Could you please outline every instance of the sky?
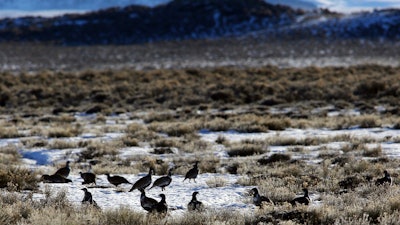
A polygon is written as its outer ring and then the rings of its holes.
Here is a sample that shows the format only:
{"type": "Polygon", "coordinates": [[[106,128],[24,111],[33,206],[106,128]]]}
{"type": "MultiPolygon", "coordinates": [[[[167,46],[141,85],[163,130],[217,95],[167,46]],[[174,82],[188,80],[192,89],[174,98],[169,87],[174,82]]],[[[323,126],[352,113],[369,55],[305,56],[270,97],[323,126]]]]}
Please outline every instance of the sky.
{"type": "MultiPolygon", "coordinates": [[[[153,7],[162,4],[168,3],[171,0],[115,0],[111,1],[101,0],[67,0],[63,1],[47,0],[0,0],[0,18],[10,17],[33,16],[53,17],[67,13],[82,13],[117,6],[122,7],[133,4],[143,5],[153,7]]],[[[363,10],[370,10],[386,8],[400,8],[400,0],[264,0],[273,4],[284,4],[292,6],[296,8],[310,9],[321,8],[327,8],[331,10],[347,13],[363,10]]]]}

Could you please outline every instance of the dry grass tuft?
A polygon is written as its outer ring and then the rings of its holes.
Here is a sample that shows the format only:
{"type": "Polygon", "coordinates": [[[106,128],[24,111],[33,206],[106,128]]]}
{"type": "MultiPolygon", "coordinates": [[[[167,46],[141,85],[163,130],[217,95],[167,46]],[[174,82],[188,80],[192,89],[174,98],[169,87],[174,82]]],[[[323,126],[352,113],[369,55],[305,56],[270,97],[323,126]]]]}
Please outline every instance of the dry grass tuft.
{"type": "Polygon", "coordinates": [[[258,160],[258,164],[259,163],[262,165],[264,165],[277,162],[286,162],[290,160],[291,160],[291,156],[287,154],[286,154],[275,153],[267,157],[264,157],[258,160]]]}

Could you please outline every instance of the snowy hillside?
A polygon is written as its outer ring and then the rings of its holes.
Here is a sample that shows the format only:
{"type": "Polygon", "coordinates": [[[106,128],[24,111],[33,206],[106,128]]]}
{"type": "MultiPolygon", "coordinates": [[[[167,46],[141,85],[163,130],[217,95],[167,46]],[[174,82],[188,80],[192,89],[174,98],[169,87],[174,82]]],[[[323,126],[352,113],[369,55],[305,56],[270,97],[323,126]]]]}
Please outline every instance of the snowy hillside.
{"type": "MultiPolygon", "coordinates": [[[[112,8],[84,14],[73,14],[52,18],[30,17],[0,20],[0,41],[46,42],[67,45],[122,44],[141,43],[168,40],[201,39],[233,36],[237,37],[249,34],[265,38],[326,38],[352,38],[395,39],[400,36],[399,21],[400,10],[392,9],[350,14],[341,14],[326,10],[317,10],[309,11],[297,10],[286,6],[269,4],[262,0],[222,0],[218,1],[208,0],[191,1],[175,0],[152,8],[145,6],[133,5],[125,7],[112,8]]],[[[83,10],[85,5],[80,5],[83,10]]]]}

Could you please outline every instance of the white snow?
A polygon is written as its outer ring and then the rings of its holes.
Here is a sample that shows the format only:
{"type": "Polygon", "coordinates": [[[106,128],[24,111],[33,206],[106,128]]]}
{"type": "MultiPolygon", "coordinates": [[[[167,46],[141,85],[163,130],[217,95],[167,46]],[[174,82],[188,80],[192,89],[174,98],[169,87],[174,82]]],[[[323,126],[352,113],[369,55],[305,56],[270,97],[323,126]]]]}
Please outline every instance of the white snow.
{"type": "MultiPolygon", "coordinates": [[[[221,208],[237,211],[241,213],[251,212],[255,207],[251,202],[249,191],[252,187],[240,185],[236,182],[246,176],[221,173],[200,173],[195,182],[183,181],[183,175],[172,175],[172,182],[164,192],[167,197],[167,201],[172,216],[182,214],[186,209],[186,205],[190,201],[192,192],[197,191],[201,194],[197,198],[210,208],[217,210],[221,208]]],[[[356,138],[365,138],[377,140],[377,144],[369,144],[368,147],[381,146],[384,155],[391,157],[400,157],[400,144],[391,139],[400,136],[400,130],[390,129],[390,125],[385,127],[362,129],[356,127],[351,129],[341,130],[317,129],[288,129],[281,131],[271,131],[263,133],[240,133],[235,131],[215,132],[200,129],[199,134],[202,140],[215,144],[210,150],[222,160],[229,160],[225,147],[214,142],[217,138],[223,136],[230,142],[238,142],[244,140],[263,140],[278,137],[292,138],[298,140],[317,137],[324,138],[345,135],[356,138]]],[[[99,174],[97,178],[97,185],[87,186],[100,207],[104,209],[111,209],[123,206],[136,210],[145,212],[140,205],[140,192],[136,190],[132,192],[127,192],[132,185],[126,184],[116,188],[107,181],[106,176],[99,174]]],[[[52,174],[56,169],[53,164],[60,164],[68,160],[73,160],[73,155],[77,155],[82,149],[66,149],[62,150],[56,149],[34,148],[21,150],[26,166],[44,173],[52,174]]],[[[46,186],[55,191],[66,190],[68,199],[75,205],[79,205],[84,193],[80,189],[84,187],[78,171],[73,169],[69,177],[74,182],[66,184],[48,184],[40,183],[40,190],[44,191],[46,186]]],[[[290,152],[293,159],[300,158],[312,164],[320,162],[318,158],[319,151],[323,146],[323,149],[341,154],[341,148],[347,142],[334,142],[313,146],[300,146],[305,150],[298,152],[290,152]]],[[[131,158],[140,155],[146,155],[151,156],[151,147],[131,147],[119,149],[121,159],[131,158]]],[[[84,139],[92,139],[108,141],[121,137],[122,133],[107,133],[103,135],[95,135],[87,133],[79,137],[66,139],[70,141],[78,141],[84,139]]],[[[134,122],[127,115],[107,117],[107,124],[118,124],[125,125],[134,122]]],[[[269,152],[264,155],[289,152],[287,146],[269,146],[269,152]]],[[[20,146],[20,139],[0,139],[0,146],[11,145],[20,146]]],[[[132,183],[147,173],[143,171],[138,174],[117,174],[125,177],[132,183]]],[[[94,118],[86,115],[76,115],[77,120],[86,126],[100,126],[89,123],[83,123],[85,120],[90,121],[94,118]]],[[[148,196],[159,200],[160,188],[156,187],[146,192],[148,196]]],[[[35,193],[34,198],[38,200],[45,198],[43,193],[35,193]]],[[[319,201],[315,201],[312,208],[323,203],[319,201]]],[[[167,159],[174,154],[161,156],[167,159]]],[[[317,199],[318,195],[311,195],[311,198],[317,199]]],[[[159,177],[153,175],[153,181],[159,177]]],[[[178,153],[181,157],[184,153],[178,153]]]]}

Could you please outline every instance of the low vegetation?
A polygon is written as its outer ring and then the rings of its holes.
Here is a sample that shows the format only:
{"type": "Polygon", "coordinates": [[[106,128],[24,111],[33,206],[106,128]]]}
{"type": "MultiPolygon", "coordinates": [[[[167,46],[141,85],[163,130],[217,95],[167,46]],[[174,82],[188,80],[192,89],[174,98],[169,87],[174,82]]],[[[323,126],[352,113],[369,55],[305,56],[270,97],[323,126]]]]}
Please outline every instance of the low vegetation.
{"type": "MultiPolygon", "coordinates": [[[[0,77],[0,111],[4,116],[0,117],[0,137],[6,141],[19,140],[0,147],[0,203],[1,207],[0,224],[240,224],[362,224],[397,223],[400,206],[398,186],[398,159],[387,157],[383,143],[400,143],[399,138],[390,136],[378,138],[345,134],[329,135],[316,134],[297,138],[282,136],[284,130],[309,129],[311,133],[318,128],[334,130],[359,128],[372,129],[379,127],[399,129],[400,120],[397,108],[399,69],[385,66],[365,65],[343,68],[330,67],[324,68],[281,69],[276,67],[248,68],[168,69],[135,71],[130,69],[69,72],[44,71],[33,74],[22,73],[17,75],[5,72],[0,77]],[[212,209],[196,213],[185,212],[182,216],[161,218],[152,216],[124,207],[100,210],[73,204],[68,201],[64,192],[55,192],[50,189],[37,190],[41,171],[32,171],[23,166],[20,155],[31,149],[37,150],[48,149],[65,153],[65,158],[72,157],[75,161],[70,165],[75,169],[86,169],[89,163],[96,174],[140,173],[154,167],[158,176],[166,174],[171,164],[175,166],[173,175],[183,175],[200,157],[199,170],[203,173],[232,173],[241,177],[235,185],[256,186],[274,201],[276,205],[268,205],[249,214],[212,209]],[[222,134],[214,141],[205,141],[200,135],[211,131],[229,134],[262,132],[269,135],[262,139],[231,140],[222,134]],[[293,207],[287,202],[299,195],[305,186],[318,204],[312,207],[293,207]],[[394,185],[375,186],[375,179],[383,175],[383,170],[388,170],[395,179],[394,185]],[[120,157],[121,149],[145,149],[149,154],[120,157]],[[40,191],[46,196],[40,202],[31,196],[40,191]],[[85,113],[85,120],[75,117],[76,113],[85,113]],[[71,152],[78,149],[79,153],[71,152]]],[[[211,178],[206,182],[209,188],[223,188],[228,182],[222,178],[211,178]]],[[[246,198],[251,203],[251,195],[246,198]]]]}

